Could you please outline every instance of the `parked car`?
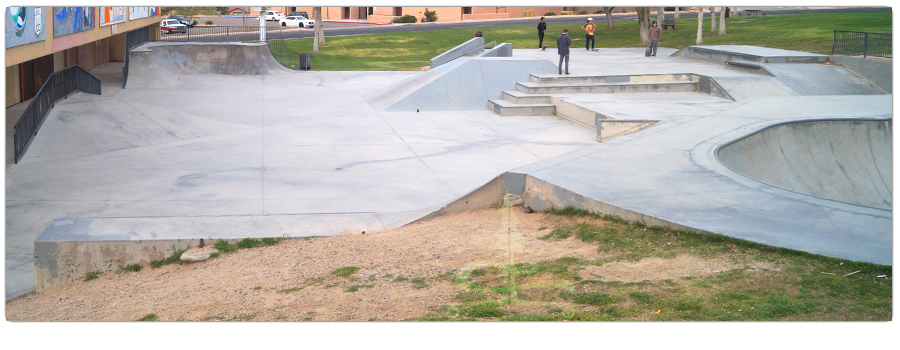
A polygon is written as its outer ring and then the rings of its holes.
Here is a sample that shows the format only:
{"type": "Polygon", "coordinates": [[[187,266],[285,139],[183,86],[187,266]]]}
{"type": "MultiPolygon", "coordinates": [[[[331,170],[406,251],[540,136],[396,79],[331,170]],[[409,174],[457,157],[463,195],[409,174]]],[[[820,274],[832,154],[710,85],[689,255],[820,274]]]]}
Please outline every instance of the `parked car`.
{"type": "Polygon", "coordinates": [[[268,21],[279,21],[285,17],[286,17],[284,14],[278,11],[267,11],[265,14],[265,20],[268,21]]]}
{"type": "Polygon", "coordinates": [[[301,16],[309,19],[310,17],[307,13],[306,11],[294,11],[287,15],[288,16],[301,16]]]}
{"type": "Polygon", "coordinates": [[[160,24],[160,32],[162,33],[164,32],[170,34],[174,32],[186,33],[188,27],[175,19],[163,19],[160,24]]]}
{"type": "Polygon", "coordinates": [[[195,22],[194,20],[186,17],[182,15],[171,15],[166,19],[173,19],[177,20],[181,23],[191,28],[194,26],[195,22]]]}
{"type": "Polygon", "coordinates": [[[310,28],[314,27],[315,22],[306,18],[302,16],[288,16],[280,20],[281,26],[297,26],[303,28],[310,28]]]}

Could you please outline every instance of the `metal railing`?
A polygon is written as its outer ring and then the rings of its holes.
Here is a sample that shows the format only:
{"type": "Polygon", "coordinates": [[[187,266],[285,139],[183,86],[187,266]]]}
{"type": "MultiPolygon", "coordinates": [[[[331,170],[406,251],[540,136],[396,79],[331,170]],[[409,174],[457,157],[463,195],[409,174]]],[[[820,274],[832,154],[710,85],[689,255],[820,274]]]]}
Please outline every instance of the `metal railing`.
{"type": "Polygon", "coordinates": [[[14,127],[14,141],[15,163],[19,162],[54,105],[58,100],[66,98],[71,94],[77,91],[100,95],[101,91],[101,81],[79,66],[75,65],[61,71],[51,74],[32,100],[19,120],[14,127]]]}
{"type": "MultiPolygon", "coordinates": [[[[162,33],[157,29],[158,38],[154,41],[173,42],[261,42],[259,26],[217,26],[215,27],[200,27],[188,28],[186,33],[162,33]]],[[[311,55],[293,51],[284,41],[293,35],[304,30],[299,28],[265,27],[265,40],[274,57],[279,63],[288,68],[298,70],[309,70],[311,66],[311,55]]]]}
{"type": "Polygon", "coordinates": [[[870,56],[888,58],[892,58],[892,34],[880,33],[873,33],[835,30],[833,36],[833,46],[832,55],[836,53],[842,53],[854,55],[863,55],[864,58],[870,56]]]}
{"type": "Polygon", "coordinates": [[[151,40],[151,30],[158,32],[158,25],[155,26],[145,27],[130,31],[126,33],[126,49],[122,71],[123,73],[123,90],[127,83],[130,51],[134,48],[151,40]]]}

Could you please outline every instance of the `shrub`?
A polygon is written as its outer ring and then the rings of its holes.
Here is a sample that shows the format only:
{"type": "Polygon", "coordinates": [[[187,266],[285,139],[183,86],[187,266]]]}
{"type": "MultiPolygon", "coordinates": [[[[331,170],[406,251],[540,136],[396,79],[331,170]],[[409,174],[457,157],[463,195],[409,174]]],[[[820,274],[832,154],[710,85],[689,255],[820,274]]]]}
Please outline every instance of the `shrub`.
{"type": "Polygon", "coordinates": [[[556,16],[556,13],[552,12],[548,12],[543,15],[545,16],[556,16]]]}
{"type": "Polygon", "coordinates": [[[90,281],[99,278],[100,274],[100,271],[91,271],[87,272],[84,278],[84,281],[90,281]]]}
{"type": "Polygon", "coordinates": [[[581,10],[583,11],[580,11],[576,14],[582,15],[590,13],[586,10],[581,10]]]}
{"type": "Polygon", "coordinates": [[[208,20],[204,22],[206,25],[212,25],[214,24],[212,20],[208,20]]]}
{"type": "Polygon", "coordinates": [[[424,16],[425,18],[423,22],[436,22],[438,18],[435,11],[429,11],[427,7],[424,12],[424,16]]]}
{"type": "Polygon", "coordinates": [[[415,17],[411,15],[406,15],[402,16],[391,21],[394,23],[416,23],[417,21],[416,17],[415,17]]]}

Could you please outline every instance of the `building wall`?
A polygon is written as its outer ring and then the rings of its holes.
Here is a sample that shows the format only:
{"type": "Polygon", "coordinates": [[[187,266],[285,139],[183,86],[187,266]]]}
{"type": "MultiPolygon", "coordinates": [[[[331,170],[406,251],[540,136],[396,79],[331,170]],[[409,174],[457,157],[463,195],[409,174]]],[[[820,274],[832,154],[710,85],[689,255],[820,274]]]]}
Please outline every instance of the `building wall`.
{"type": "Polygon", "coordinates": [[[19,78],[19,69],[20,69],[18,65],[15,65],[6,67],[6,108],[20,102],[20,96],[19,87],[20,83],[19,78]]]}

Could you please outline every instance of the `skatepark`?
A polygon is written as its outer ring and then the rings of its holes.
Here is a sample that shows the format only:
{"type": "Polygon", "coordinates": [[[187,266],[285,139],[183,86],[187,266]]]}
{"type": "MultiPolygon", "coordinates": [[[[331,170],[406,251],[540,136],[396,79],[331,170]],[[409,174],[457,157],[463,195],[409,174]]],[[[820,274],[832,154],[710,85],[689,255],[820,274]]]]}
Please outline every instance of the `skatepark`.
{"type": "Polygon", "coordinates": [[[643,57],[643,48],[573,50],[568,77],[557,75],[556,52],[516,48],[510,57],[463,57],[424,72],[300,72],[281,67],[261,44],[147,44],[131,52],[128,85],[123,89],[113,66],[93,72],[104,82],[103,95],[75,94],[54,107],[21,161],[7,166],[7,298],[83,276],[87,270],[110,271],[123,265],[168,256],[173,246],[195,245],[201,239],[328,236],[350,231],[381,230],[457,211],[502,205],[505,193],[520,195],[533,210],[574,207],[652,225],[723,235],[759,243],[857,261],[892,265],[892,94],[841,66],[823,64],[829,56],[747,46],[698,46],[682,49],[660,48],[658,57],[643,57]]]}

